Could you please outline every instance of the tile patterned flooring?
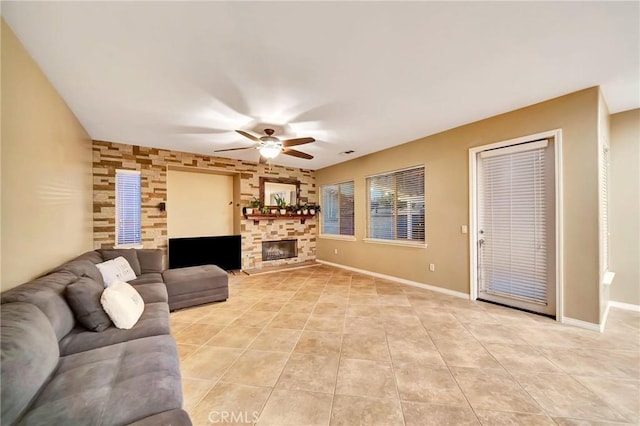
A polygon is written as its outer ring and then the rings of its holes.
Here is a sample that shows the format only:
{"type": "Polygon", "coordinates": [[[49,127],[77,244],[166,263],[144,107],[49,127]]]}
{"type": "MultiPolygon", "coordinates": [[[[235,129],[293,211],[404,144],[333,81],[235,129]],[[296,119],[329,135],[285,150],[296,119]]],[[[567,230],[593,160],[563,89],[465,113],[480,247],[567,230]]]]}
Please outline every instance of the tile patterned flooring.
{"type": "Polygon", "coordinates": [[[185,405],[195,425],[228,424],[289,425],[600,425],[640,423],[640,314],[611,309],[606,331],[602,334],[556,323],[549,319],[489,304],[470,301],[324,266],[254,276],[230,276],[230,299],[226,302],[183,310],[171,314],[172,331],[179,345],[185,405]]]}

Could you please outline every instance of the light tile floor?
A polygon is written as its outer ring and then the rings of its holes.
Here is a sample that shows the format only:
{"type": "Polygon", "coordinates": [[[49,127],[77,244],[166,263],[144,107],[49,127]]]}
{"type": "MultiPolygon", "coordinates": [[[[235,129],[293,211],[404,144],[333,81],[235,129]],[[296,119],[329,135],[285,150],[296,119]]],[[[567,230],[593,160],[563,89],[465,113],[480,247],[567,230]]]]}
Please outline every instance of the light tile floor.
{"type": "Polygon", "coordinates": [[[470,301],[328,267],[315,267],[256,276],[230,276],[230,300],[171,313],[172,330],[179,347],[185,404],[195,425],[227,424],[290,425],[476,425],[481,424],[568,425],[640,424],[640,317],[637,313],[611,309],[606,331],[602,334],[559,324],[549,319],[485,303],[470,301]]]}

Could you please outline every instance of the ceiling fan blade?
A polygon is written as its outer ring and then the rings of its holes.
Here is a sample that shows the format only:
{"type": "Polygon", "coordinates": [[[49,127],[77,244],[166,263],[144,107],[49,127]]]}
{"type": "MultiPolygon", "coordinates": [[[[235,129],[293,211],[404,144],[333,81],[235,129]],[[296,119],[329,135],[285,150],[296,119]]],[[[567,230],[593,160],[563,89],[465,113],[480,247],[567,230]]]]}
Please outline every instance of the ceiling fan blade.
{"type": "Polygon", "coordinates": [[[237,133],[246,137],[247,138],[257,142],[261,141],[260,140],[260,139],[253,135],[247,132],[240,130],[236,130],[237,133]]]}
{"type": "Polygon", "coordinates": [[[299,138],[284,140],[282,142],[283,147],[288,147],[306,144],[309,143],[315,142],[315,139],[311,137],[305,137],[303,138],[299,138]]]}
{"type": "Polygon", "coordinates": [[[265,164],[269,161],[266,158],[261,155],[260,155],[259,159],[259,163],[261,164],[265,164]]]}
{"type": "Polygon", "coordinates": [[[311,159],[315,158],[313,156],[303,152],[287,148],[286,148],[282,150],[282,153],[300,158],[307,159],[311,159]]]}
{"type": "Polygon", "coordinates": [[[245,147],[243,148],[234,148],[226,149],[216,150],[213,152],[221,152],[230,151],[243,150],[248,149],[252,149],[255,147],[245,147]]]}

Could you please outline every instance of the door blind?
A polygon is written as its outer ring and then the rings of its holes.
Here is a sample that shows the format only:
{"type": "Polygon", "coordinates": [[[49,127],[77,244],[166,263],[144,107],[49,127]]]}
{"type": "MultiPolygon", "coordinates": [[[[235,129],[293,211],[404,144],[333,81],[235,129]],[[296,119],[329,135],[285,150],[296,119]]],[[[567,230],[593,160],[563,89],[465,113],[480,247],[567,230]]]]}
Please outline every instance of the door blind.
{"type": "Polygon", "coordinates": [[[377,239],[425,242],[425,169],[423,165],[413,168],[367,177],[367,182],[369,198],[368,238],[377,239]]]}
{"type": "Polygon", "coordinates": [[[116,239],[118,245],[141,244],[141,194],[140,173],[136,171],[122,170],[116,170],[116,239]]]}
{"type": "Polygon", "coordinates": [[[486,151],[480,154],[481,185],[479,218],[481,238],[484,242],[480,251],[481,282],[480,289],[488,293],[543,304],[547,304],[547,241],[545,167],[545,148],[548,141],[543,141],[490,151],[486,151]]]}
{"type": "Polygon", "coordinates": [[[602,255],[603,271],[608,271],[609,267],[609,228],[608,205],[608,198],[609,162],[609,148],[603,145],[601,164],[601,180],[600,195],[601,209],[602,225],[601,234],[602,242],[602,255]]]}

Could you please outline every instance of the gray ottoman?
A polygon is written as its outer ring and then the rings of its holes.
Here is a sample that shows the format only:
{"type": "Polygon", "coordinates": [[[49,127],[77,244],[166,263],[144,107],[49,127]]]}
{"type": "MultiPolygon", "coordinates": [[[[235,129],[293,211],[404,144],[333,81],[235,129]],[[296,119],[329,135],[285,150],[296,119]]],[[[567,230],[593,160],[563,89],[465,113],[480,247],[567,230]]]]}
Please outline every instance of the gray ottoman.
{"type": "Polygon", "coordinates": [[[228,299],[228,276],[226,272],[217,266],[213,265],[198,266],[165,270],[162,274],[167,288],[169,306],[170,310],[180,309],[210,302],[223,301],[228,299]]]}

